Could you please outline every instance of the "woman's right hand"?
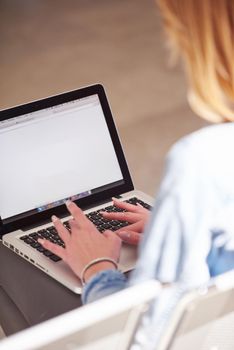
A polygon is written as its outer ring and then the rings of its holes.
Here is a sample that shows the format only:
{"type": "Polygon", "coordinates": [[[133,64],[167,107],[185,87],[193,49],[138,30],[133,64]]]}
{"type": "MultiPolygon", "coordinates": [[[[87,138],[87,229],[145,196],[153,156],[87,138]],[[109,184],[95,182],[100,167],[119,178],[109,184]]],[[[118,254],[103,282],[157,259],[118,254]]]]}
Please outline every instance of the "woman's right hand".
{"type": "Polygon", "coordinates": [[[103,216],[105,218],[109,220],[125,221],[129,222],[129,225],[114,232],[126,243],[134,245],[138,245],[142,237],[142,234],[144,231],[145,226],[149,219],[150,211],[146,209],[139,204],[135,205],[124,202],[113,198],[113,205],[121,209],[127,210],[124,212],[100,212],[103,216]]]}
{"type": "MultiPolygon", "coordinates": [[[[106,257],[118,262],[121,246],[121,239],[113,232],[107,230],[101,234],[93,224],[88,219],[79,207],[74,203],[68,200],[66,203],[68,210],[73,218],[69,220],[70,232],[57,217],[53,216],[53,223],[61,239],[65,243],[65,248],[48,240],[44,239],[39,239],[38,242],[46,249],[63,259],[78,277],[81,278],[83,269],[93,260],[106,257]]],[[[84,277],[86,281],[97,273],[104,270],[116,268],[113,263],[106,261],[101,261],[88,269],[84,277]]]]}

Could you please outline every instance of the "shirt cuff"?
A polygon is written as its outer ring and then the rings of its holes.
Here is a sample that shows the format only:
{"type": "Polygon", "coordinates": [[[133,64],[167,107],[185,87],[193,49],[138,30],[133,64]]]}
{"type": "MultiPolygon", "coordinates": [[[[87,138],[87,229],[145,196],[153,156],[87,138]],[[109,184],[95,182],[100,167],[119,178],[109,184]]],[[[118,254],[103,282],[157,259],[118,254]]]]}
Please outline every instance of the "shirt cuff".
{"type": "Polygon", "coordinates": [[[98,273],[93,277],[89,281],[84,287],[81,298],[83,305],[94,301],[106,296],[117,292],[125,288],[126,288],[127,280],[124,274],[117,270],[105,270],[98,273]]]}

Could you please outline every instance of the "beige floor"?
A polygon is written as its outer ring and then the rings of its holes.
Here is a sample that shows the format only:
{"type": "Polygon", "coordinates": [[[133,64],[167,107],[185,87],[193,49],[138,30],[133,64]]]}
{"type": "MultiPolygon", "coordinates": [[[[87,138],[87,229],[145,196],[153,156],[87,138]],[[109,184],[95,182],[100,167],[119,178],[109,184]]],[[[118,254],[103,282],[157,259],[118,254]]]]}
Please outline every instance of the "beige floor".
{"type": "Polygon", "coordinates": [[[98,82],[103,83],[106,87],[123,144],[136,187],[153,194],[159,183],[164,156],[171,144],[183,135],[206,124],[190,112],[185,99],[186,89],[182,70],[178,67],[173,70],[169,68],[165,41],[161,31],[159,15],[152,0],[92,0],[10,0],[0,0],[0,108],[6,107],[98,82]]]}

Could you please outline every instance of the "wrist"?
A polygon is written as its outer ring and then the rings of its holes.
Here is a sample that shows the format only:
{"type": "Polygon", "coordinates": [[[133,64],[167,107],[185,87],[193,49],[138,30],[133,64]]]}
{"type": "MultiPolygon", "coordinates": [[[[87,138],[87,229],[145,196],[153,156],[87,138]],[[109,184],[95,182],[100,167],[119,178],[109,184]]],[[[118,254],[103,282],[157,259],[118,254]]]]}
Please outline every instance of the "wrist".
{"type": "Polygon", "coordinates": [[[84,276],[84,282],[87,283],[93,276],[102,271],[107,270],[113,269],[114,271],[116,268],[116,267],[113,263],[106,261],[101,261],[99,262],[98,262],[94,265],[90,266],[85,272],[84,276]]]}

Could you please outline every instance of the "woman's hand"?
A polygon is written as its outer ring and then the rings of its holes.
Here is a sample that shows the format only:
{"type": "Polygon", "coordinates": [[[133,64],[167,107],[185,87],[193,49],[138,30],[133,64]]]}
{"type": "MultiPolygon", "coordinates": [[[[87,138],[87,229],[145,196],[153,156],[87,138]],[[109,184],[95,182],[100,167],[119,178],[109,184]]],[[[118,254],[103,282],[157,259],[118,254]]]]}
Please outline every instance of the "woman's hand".
{"type": "Polygon", "coordinates": [[[134,245],[138,245],[142,237],[142,234],[144,231],[145,226],[149,219],[150,211],[142,207],[140,204],[134,205],[118,200],[114,198],[112,203],[117,207],[126,210],[126,212],[100,212],[103,216],[103,217],[107,219],[112,220],[126,221],[131,224],[114,232],[122,239],[122,240],[127,243],[134,245]]]}
{"type": "MultiPolygon", "coordinates": [[[[121,242],[120,238],[114,233],[110,231],[105,231],[102,235],[84,214],[81,209],[77,207],[75,203],[69,201],[66,203],[67,207],[73,218],[69,222],[71,232],[68,231],[57,217],[53,216],[52,219],[54,225],[60,237],[64,242],[65,248],[55,244],[47,240],[38,240],[41,245],[65,261],[79,278],[81,277],[81,273],[84,267],[92,260],[97,258],[106,257],[113,259],[117,262],[120,254],[121,242]]],[[[90,267],[86,272],[84,277],[86,281],[95,274],[100,271],[114,268],[114,265],[110,262],[104,262],[104,261],[90,267]]]]}

